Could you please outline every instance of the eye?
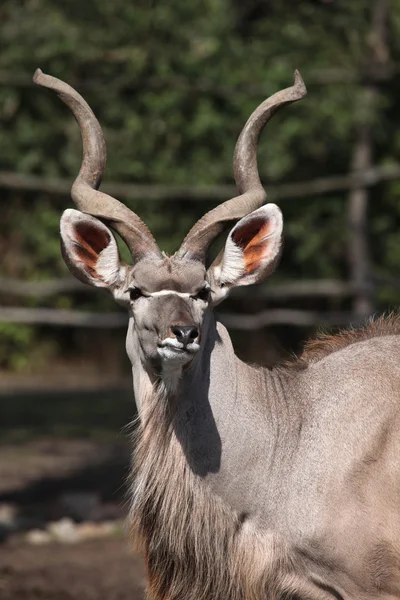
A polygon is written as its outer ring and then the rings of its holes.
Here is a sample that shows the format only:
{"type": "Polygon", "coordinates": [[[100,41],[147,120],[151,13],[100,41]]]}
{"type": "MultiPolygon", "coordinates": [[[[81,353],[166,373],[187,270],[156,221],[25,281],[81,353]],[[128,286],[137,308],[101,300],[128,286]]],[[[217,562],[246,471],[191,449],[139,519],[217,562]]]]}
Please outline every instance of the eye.
{"type": "Polygon", "coordinates": [[[139,288],[135,287],[133,287],[129,289],[130,296],[130,300],[133,301],[134,301],[143,296],[142,292],[139,288]]]}
{"type": "Polygon", "coordinates": [[[206,302],[209,300],[210,292],[210,288],[206,286],[205,285],[194,297],[195,299],[199,299],[206,302]]]}

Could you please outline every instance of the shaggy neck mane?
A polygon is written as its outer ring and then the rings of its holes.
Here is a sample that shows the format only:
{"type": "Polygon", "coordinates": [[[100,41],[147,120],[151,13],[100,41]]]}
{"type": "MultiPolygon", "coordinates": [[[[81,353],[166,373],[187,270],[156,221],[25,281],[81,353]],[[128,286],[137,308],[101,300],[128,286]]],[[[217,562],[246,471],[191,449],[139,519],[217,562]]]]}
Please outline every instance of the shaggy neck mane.
{"type": "Polygon", "coordinates": [[[283,540],[273,533],[256,529],[245,515],[239,515],[218,496],[190,469],[177,436],[179,391],[173,397],[161,380],[154,386],[152,395],[142,403],[146,407],[136,432],[132,487],[131,530],[145,552],[149,581],[148,598],[162,600],[259,600],[266,597],[270,600],[308,599],[325,600],[332,597],[321,590],[316,582],[306,578],[304,567],[300,558],[288,549],[283,540]]]}
{"type": "Polygon", "coordinates": [[[348,328],[334,335],[324,334],[320,334],[306,343],[304,350],[299,359],[288,363],[284,366],[293,367],[301,367],[306,368],[309,364],[317,362],[329,355],[339,351],[351,345],[365,341],[377,337],[383,337],[400,334],[400,315],[396,313],[391,313],[393,314],[380,316],[379,318],[371,318],[364,327],[356,328],[348,328]]]}

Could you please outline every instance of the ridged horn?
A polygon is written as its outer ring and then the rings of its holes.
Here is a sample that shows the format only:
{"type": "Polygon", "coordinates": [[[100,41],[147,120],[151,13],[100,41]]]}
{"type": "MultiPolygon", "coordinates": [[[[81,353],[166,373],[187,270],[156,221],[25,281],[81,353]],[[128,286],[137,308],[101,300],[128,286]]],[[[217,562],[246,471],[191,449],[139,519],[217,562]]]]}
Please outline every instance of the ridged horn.
{"type": "Polygon", "coordinates": [[[93,112],[85,100],[68,84],[37,69],[32,80],[38,85],[55,91],[59,97],[71,110],[80,127],[83,146],[83,156],[80,171],[72,186],[71,196],[78,209],[93,216],[103,220],[120,235],[129,248],[135,260],[139,260],[143,256],[150,253],[162,256],[160,251],[150,231],[143,221],[132,211],[118,200],[97,190],[101,183],[106,164],[106,145],[101,127],[93,112]]]}
{"type": "Polygon", "coordinates": [[[240,195],[223,203],[204,215],[191,229],[184,240],[177,254],[181,257],[188,257],[205,262],[208,249],[212,242],[225,228],[227,224],[233,224],[246,215],[263,205],[266,199],[266,195],[260,180],[257,164],[257,148],[260,135],[263,129],[273,115],[282,107],[303,98],[306,93],[306,88],[300,74],[296,69],[294,77],[294,85],[276,93],[262,103],[252,114],[246,123],[237,141],[234,153],[233,164],[235,182],[240,195]]]}

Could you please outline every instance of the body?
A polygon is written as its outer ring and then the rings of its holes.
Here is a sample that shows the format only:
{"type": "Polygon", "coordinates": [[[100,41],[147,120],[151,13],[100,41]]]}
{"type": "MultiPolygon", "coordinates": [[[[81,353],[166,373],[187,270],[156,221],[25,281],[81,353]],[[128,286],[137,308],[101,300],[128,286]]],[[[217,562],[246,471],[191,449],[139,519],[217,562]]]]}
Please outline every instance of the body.
{"type": "Polygon", "coordinates": [[[83,161],[70,193],[79,210],[66,209],[59,223],[63,256],[72,273],[83,282],[108,290],[130,313],[126,347],[132,366],[134,392],[139,411],[132,476],[131,529],[144,547],[148,572],[148,595],[153,600],[400,600],[400,486],[399,449],[400,320],[395,318],[378,321],[361,330],[315,341],[297,362],[269,370],[246,365],[235,356],[228,332],[216,321],[213,310],[235,287],[263,282],[275,269],[282,249],[283,217],[277,205],[267,203],[257,170],[257,142],[266,123],[279,109],[305,96],[305,87],[298,72],[293,86],[278,92],[258,106],[245,124],[235,147],[233,167],[239,195],[208,211],[189,231],[178,251],[171,258],[162,252],[141,218],[115,199],[98,190],[105,167],[105,143],[99,123],[82,97],[67,84],[37,71],[35,82],[56,92],[75,115],[82,131],[83,161]],[[118,232],[132,253],[132,265],[122,262],[112,230],[118,232]],[[215,239],[226,231],[227,236],[220,254],[208,265],[208,250],[215,239]]]}
{"type": "MultiPolygon", "coordinates": [[[[359,333],[360,341],[344,339],[335,351],[319,358],[304,359],[300,362],[271,370],[251,367],[241,362],[234,354],[229,335],[220,323],[215,330],[215,342],[204,350],[165,406],[175,406],[170,422],[167,447],[160,453],[160,438],[155,432],[139,444],[137,477],[142,478],[132,512],[136,526],[143,527],[140,518],[147,469],[167,478],[151,491],[166,503],[164,518],[158,523],[157,540],[161,529],[171,542],[168,532],[181,531],[182,569],[175,564],[177,551],[170,552],[174,559],[158,564],[157,551],[153,559],[156,566],[153,574],[151,547],[148,556],[155,597],[172,597],[162,586],[161,569],[167,582],[172,579],[171,570],[177,569],[176,578],[195,593],[181,598],[202,598],[195,584],[205,591],[217,553],[223,553],[224,535],[216,539],[205,566],[203,553],[191,576],[186,572],[189,537],[195,547],[204,533],[198,509],[187,496],[188,491],[201,487],[216,513],[215,522],[234,528],[237,546],[232,553],[233,564],[224,566],[240,575],[239,563],[259,564],[252,590],[242,591],[238,582],[229,597],[283,599],[298,592],[300,598],[321,598],[367,599],[400,597],[400,489],[399,438],[400,342],[397,321],[390,319],[359,333]],[[198,370],[204,385],[193,394],[193,378],[199,381],[198,370]],[[172,481],[173,495],[170,499],[163,485],[172,481]],[[228,370],[235,375],[222,381],[220,373],[228,370]],[[221,385],[225,386],[223,407],[219,402],[221,385]],[[261,401],[257,392],[261,387],[265,394],[261,401]],[[151,456],[155,464],[145,464],[151,456]],[[153,454],[147,443],[155,446],[153,454]]],[[[228,590],[223,590],[203,597],[224,598],[228,590]]],[[[151,418],[161,422],[160,416],[154,411],[146,427],[151,427],[151,418]]],[[[230,579],[226,574],[220,574],[220,583],[230,579]]],[[[154,390],[155,396],[166,391],[154,390]]]]}

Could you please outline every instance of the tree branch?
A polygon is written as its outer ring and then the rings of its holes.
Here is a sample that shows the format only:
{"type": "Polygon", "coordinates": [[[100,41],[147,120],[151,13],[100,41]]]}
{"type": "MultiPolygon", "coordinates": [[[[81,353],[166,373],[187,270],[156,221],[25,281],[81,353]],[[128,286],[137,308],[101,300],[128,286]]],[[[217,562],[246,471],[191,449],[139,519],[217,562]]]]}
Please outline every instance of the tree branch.
{"type": "MultiPolygon", "coordinates": [[[[354,295],[353,308],[359,316],[371,314],[374,309],[374,291],[369,278],[370,264],[368,238],[368,207],[369,195],[367,187],[361,183],[358,187],[351,189],[349,196],[348,218],[349,222],[349,254],[350,280],[360,290],[354,295]]],[[[365,84],[359,107],[361,117],[353,150],[351,169],[353,174],[362,173],[373,167],[373,128],[380,92],[376,82],[370,78],[365,84]]],[[[390,0],[375,0],[372,10],[371,28],[368,40],[369,51],[366,60],[366,66],[374,65],[378,70],[385,67],[389,60],[389,53],[387,41],[387,28],[390,15],[389,10],[390,0]]]]}
{"type": "MultiPolygon", "coordinates": [[[[99,313],[43,308],[0,307],[0,322],[7,322],[32,325],[110,329],[126,327],[128,322],[127,315],[121,312],[99,313]]],[[[315,326],[324,325],[337,326],[351,323],[357,325],[363,321],[356,313],[340,312],[319,312],[302,310],[282,309],[270,309],[251,315],[228,313],[219,313],[220,320],[229,328],[248,331],[274,325],[315,326]]]]}
{"type": "MultiPolygon", "coordinates": [[[[345,281],[325,279],[327,280],[312,280],[290,281],[273,285],[268,284],[254,288],[253,297],[268,300],[295,298],[322,297],[334,297],[339,298],[351,295],[357,291],[355,287],[345,281]]],[[[26,281],[4,277],[0,277],[0,295],[5,296],[48,298],[59,294],[72,293],[97,293],[98,290],[71,277],[66,277],[58,279],[43,281],[26,281]]],[[[234,293],[237,297],[248,296],[248,292],[239,287],[234,293]]]]}
{"type": "Polygon", "coordinates": [[[269,309],[252,315],[248,315],[227,313],[218,313],[218,315],[225,326],[231,329],[249,331],[275,325],[289,325],[307,327],[326,325],[331,326],[342,326],[350,324],[355,325],[360,325],[364,319],[351,312],[321,312],[301,310],[283,309],[269,309]]]}
{"type": "Polygon", "coordinates": [[[28,297],[45,298],[64,293],[86,293],[96,291],[92,287],[83,283],[72,277],[66,277],[52,280],[42,281],[25,281],[12,278],[0,277],[0,293],[7,296],[28,297]]]}
{"type": "MultiPolygon", "coordinates": [[[[400,178],[400,164],[373,167],[346,175],[339,175],[289,184],[273,185],[266,186],[269,196],[276,199],[293,199],[308,196],[313,196],[362,187],[371,187],[380,182],[394,180],[400,178]]],[[[202,201],[221,201],[233,196],[238,192],[234,185],[187,186],[152,185],[110,182],[102,185],[102,191],[120,199],[155,201],[175,201],[179,200],[202,201]]],[[[53,178],[4,171],[0,171],[0,188],[31,192],[39,192],[63,196],[69,196],[73,179],[53,178]]]]}
{"type": "Polygon", "coordinates": [[[42,325],[68,327],[100,328],[102,329],[126,327],[128,321],[127,315],[121,312],[100,313],[44,308],[1,307],[0,308],[0,322],[7,322],[34,325],[42,325]]]}

